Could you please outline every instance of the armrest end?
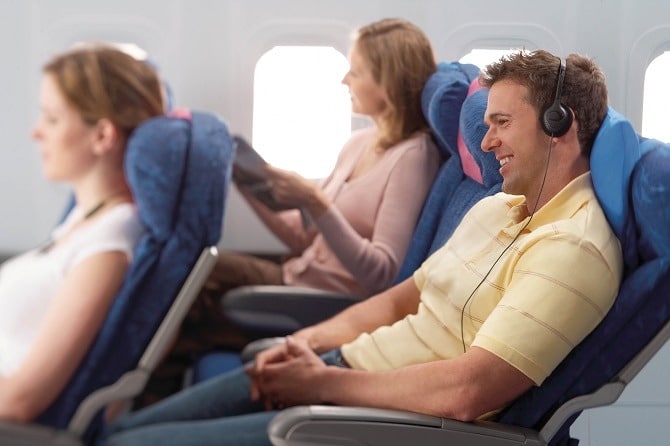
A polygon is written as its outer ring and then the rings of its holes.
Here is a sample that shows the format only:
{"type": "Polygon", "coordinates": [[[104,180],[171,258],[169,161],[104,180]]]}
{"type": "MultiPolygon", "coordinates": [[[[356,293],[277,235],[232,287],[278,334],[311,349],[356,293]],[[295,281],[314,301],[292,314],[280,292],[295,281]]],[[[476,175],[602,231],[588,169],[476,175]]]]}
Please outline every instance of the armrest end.
{"type": "Polygon", "coordinates": [[[231,321],[239,327],[269,336],[286,335],[306,326],[312,325],[330,317],[354,303],[358,302],[360,298],[344,294],[300,287],[280,286],[244,286],[232,290],[224,295],[221,302],[221,310],[231,321]]]}

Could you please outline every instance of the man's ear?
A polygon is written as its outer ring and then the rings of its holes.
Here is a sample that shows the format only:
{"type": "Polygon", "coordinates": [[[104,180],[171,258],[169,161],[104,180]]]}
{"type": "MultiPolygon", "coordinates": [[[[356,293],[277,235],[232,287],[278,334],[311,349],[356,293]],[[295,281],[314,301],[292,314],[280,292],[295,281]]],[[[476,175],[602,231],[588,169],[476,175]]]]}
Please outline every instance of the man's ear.
{"type": "Polygon", "coordinates": [[[107,118],[102,118],[95,124],[94,135],[93,150],[96,155],[103,155],[118,146],[121,139],[120,133],[116,126],[107,118]]]}

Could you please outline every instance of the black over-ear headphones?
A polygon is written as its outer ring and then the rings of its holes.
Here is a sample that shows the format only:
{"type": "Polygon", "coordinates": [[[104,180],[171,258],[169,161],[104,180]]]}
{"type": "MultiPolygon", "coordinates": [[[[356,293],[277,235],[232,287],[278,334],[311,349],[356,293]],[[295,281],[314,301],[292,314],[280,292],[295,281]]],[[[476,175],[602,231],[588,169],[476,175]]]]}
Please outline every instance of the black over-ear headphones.
{"type": "Polygon", "coordinates": [[[554,102],[541,114],[541,122],[544,132],[551,137],[559,137],[568,132],[573,120],[573,116],[570,110],[560,102],[566,70],[565,65],[561,59],[558,73],[555,97],[554,102]]]}

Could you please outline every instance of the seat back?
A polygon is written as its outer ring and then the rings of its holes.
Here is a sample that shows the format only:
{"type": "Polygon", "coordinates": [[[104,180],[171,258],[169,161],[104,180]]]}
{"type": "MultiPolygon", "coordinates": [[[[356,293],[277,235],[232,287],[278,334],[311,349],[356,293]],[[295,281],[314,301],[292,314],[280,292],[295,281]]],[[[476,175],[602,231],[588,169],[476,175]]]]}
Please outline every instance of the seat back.
{"type": "Polygon", "coordinates": [[[478,79],[479,69],[474,65],[456,63],[440,63],[436,73],[429,78],[423,92],[422,99],[423,110],[435,137],[437,144],[448,157],[439,171],[426,200],[407,253],[396,280],[400,282],[411,276],[426,258],[445,243],[468,210],[482,198],[500,191],[502,182],[497,161],[493,153],[487,153],[481,150],[481,142],[487,130],[483,118],[487,103],[488,90],[479,88],[478,79]],[[455,114],[460,119],[454,120],[455,114]]]}
{"type": "MultiPolygon", "coordinates": [[[[65,389],[58,398],[38,419],[39,423],[60,429],[67,427],[81,402],[92,392],[116,382],[122,375],[137,366],[139,360],[203,250],[217,244],[221,234],[223,211],[231,173],[232,145],[226,125],[216,117],[206,113],[195,112],[184,117],[156,117],[142,124],[134,131],[129,140],[125,158],[125,170],[142,222],[146,229],[134,253],[134,257],[118,295],[112,303],[105,321],[92,346],[65,389]]],[[[95,421],[88,429],[95,429],[95,421]]]]}
{"type": "Polygon", "coordinates": [[[579,345],[574,349],[540,387],[533,388],[500,414],[499,422],[541,430],[542,437],[552,444],[563,444],[569,440],[569,426],[583,409],[611,403],[616,400],[626,385],[668,337],[667,327],[662,336],[651,344],[648,352],[631,362],[670,320],[670,305],[667,300],[670,293],[670,145],[658,141],[639,138],[628,121],[611,109],[595,141],[591,161],[594,188],[612,226],[621,241],[625,263],[624,279],[614,305],[599,326],[579,345]]]}

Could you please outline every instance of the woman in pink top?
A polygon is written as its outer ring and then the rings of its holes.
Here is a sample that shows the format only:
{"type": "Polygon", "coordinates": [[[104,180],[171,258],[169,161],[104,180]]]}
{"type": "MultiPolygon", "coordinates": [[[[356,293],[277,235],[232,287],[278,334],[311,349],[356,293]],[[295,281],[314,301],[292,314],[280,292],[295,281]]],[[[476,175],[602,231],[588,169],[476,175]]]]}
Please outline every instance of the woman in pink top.
{"type": "Polygon", "coordinates": [[[235,253],[223,253],[206,287],[219,293],[240,285],[257,284],[292,285],[351,293],[364,297],[383,290],[392,284],[404,257],[425,198],[440,165],[439,154],[431,139],[421,108],[421,93],[426,80],[437,69],[429,39],[414,25],[401,19],[384,19],[361,28],[350,53],[350,69],[342,81],[350,89],[353,112],[371,117],[374,126],[355,132],[342,149],[333,172],[321,183],[308,180],[294,173],[271,167],[266,168],[273,196],[278,202],[304,208],[314,223],[306,230],[298,210],[273,212],[240,185],[240,190],[262,220],[291,250],[291,258],[281,264],[235,253]]]}
{"type": "Polygon", "coordinates": [[[262,220],[291,250],[290,258],[282,264],[239,253],[222,253],[207,283],[183,324],[180,337],[171,354],[152,378],[151,395],[147,393],[138,403],[146,404],[180,387],[180,371],[192,355],[223,346],[241,347],[249,340],[244,336],[240,338],[219,312],[219,300],[226,291],[241,285],[289,285],[344,292],[366,297],[387,288],[392,284],[404,257],[426,196],[441,162],[439,153],[432,140],[421,109],[421,92],[428,77],[436,71],[436,63],[429,40],[418,27],[401,19],[385,19],[360,28],[350,55],[350,69],[342,81],[350,89],[353,112],[369,116],[375,126],[355,132],[344,146],[332,173],[320,183],[305,179],[297,174],[268,166],[266,171],[275,201],[304,209],[312,222],[306,230],[299,210],[276,212],[265,206],[239,183],[239,189],[262,220]]]}

